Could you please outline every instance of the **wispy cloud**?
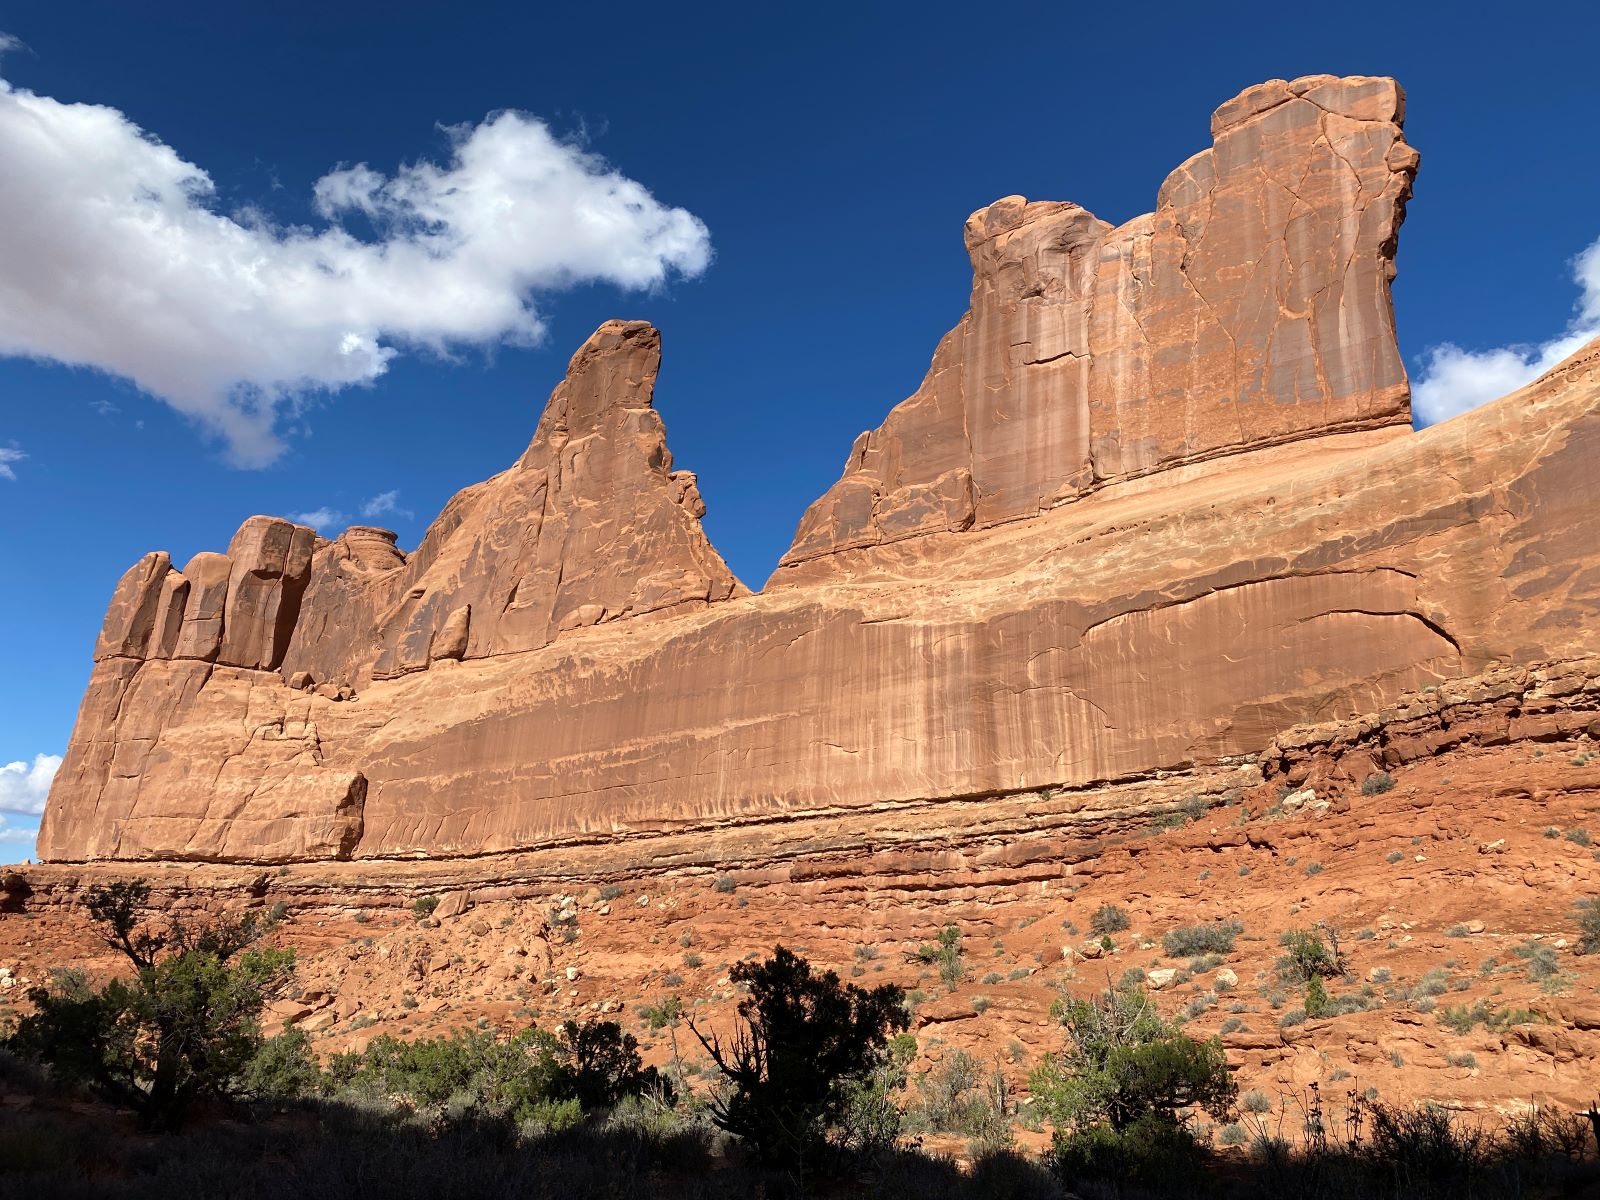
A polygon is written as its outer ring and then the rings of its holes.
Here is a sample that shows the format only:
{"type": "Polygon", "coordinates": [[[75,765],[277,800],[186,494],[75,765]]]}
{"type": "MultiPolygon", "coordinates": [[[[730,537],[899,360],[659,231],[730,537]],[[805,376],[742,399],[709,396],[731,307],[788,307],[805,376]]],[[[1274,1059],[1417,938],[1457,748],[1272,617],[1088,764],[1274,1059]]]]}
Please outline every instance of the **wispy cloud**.
{"type": "Polygon", "coordinates": [[[90,366],[130,379],[225,440],[231,460],[246,467],[270,463],[284,448],[279,423],[311,395],[374,382],[398,353],[538,342],[546,330],[536,298],[594,281],[643,290],[705,271],[711,256],[708,231],[693,213],[659,203],[645,187],[527,113],[500,111],[477,124],[445,128],[449,151],[443,163],[418,160],[388,174],[364,164],[335,168],[313,185],[319,227],[279,227],[258,211],[220,212],[208,173],[110,106],[58,101],[0,81],[0,354],[90,366]]]}
{"type": "Polygon", "coordinates": [[[20,449],[13,447],[0,446],[0,479],[16,481],[16,475],[12,465],[28,457],[20,449]]]}
{"type": "Polygon", "coordinates": [[[1574,317],[1562,334],[1534,345],[1516,345],[1473,351],[1447,342],[1424,353],[1424,375],[1413,385],[1413,408],[1422,425],[1434,424],[1525,386],[1600,334],[1600,238],[1573,259],[1573,276],[1581,291],[1574,317]]]}
{"type": "Polygon", "coordinates": [[[310,526],[321,532],[347,524],[349,519],[347,515],[339,510],[325,506],[314,510],[290,514],[290,519],[299,524],[310,526]]]}
{"type": "Polygon", "coordinates": [[[31,764],[25,761],[16,761],[0,766],[0,813],[17,813],[35,815],[43,812],[51,783],[62,761],[61,755],[36,754],[31,764]]]}
{"type": "Polygon", "coordinates": [[[362,504],[360,511],[363,518],[370,519],[391,515],[399,516],[409,519],[413,516],[412,510],[401,508],[398,503],[399,490],[392,490],[376,495],[362,504]]]}

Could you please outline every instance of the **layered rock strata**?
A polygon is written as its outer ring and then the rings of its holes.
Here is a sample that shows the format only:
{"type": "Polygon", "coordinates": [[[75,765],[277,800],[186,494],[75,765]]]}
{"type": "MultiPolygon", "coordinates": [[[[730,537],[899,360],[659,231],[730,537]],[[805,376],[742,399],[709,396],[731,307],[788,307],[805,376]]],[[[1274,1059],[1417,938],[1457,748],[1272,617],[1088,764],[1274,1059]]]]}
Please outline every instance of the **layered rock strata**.
{"type": "Polygon", "coordinates": [[[462,856],[659,841],[698,830],[770,832],[790,822],[874,823],[889,832],[910,808],[959,825],[1056,790],[1072,793],[1256,754],[1288,727],[1353,718],[1409,692],[1492,669],[1587,655],[1600,594],[1600,497],[1591,463],[1600,452],[1600,350],[1592,346],[1525,390],[1452,422],[1412,435],[1386,295],[1396,230],[1415,157],[1399,137],[1400,92],[1389,80],[1315,78],[1255,87],[1217,112],[1216,145],[1169,180],[1145,237],[1150,266],[1120,267],[1128,240],[1067,206],[994,205],[979,221],[973,311],[942,346],[932,382],[868,438],[845,505],[837,488],[806,516],[778,586],[748,595],[704,538],[694,477],[674,470],[651,399],[660,339],[646,324],[609,322],[579,352],[514,467],[457,495],[409,556],[382,530],[354,529],[327,543],[288,523],[253,517],[225,556],[202,556],[177,573],[160,554],[141,561],[117,588],[78,725],[45,814],[39,849],[45,859],[284,861],[462,856]],[[1118,295],[1118,337],[1096,342],[1104,287],[1118,295]],[[980,418],[1005,430],[969,436],[980,418]]]}

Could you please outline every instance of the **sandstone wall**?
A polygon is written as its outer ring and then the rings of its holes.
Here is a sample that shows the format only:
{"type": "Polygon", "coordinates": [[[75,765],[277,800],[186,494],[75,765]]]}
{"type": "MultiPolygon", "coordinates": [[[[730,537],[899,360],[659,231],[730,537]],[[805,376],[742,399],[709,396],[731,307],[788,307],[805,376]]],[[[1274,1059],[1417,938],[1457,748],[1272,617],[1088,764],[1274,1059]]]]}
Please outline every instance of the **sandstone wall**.
{"type": "Polygon", "coordinates": [[[1444,425],[1411,435],[1386,291],[1399,215],[1415,158],[1399,139],[1399,91],[1390,81],[1316,79],[1257,87],[1218,111],[1215,146],[1173,179],[1215,178],[1203,203],[1170,179],[1148,237],[1151,264],[1131,310],[1147,349],[1124,327],[1110,355],[1151,379],[1096,401],[1095,305],[1117,237],[1073,206],[1000,203],[981,215],[973,312],[942,346],[934,375],[978,382],[927,387],[857,448],[853,472],[808,515],[778,586],[749,595],[704,538],[694,477],[674,469],[651,401],[660,337],[646,324],[609,322],[577,352],[526,453],[508,471],[458,494],[409,556],[384,531],[359,527],[328,543],[287,522],[252,517],[225,555],[201,555],[178,573],[162,554],[141,559],[116,588],[78,724],[43,818],[42,858],[242,861],[475,855],[807,821],[880,819],[887,838],[905,806],[1093,786],[1261,751],[1282,729],[1374,711],[1401,694],[1498,666],[1585,655],[1600,596],[1600,348],[1592,346],[1526,390],[1444,425]],[[982,416],[995,430],[951,441],[943,431],[982,416]],[[844,494],[873,497],[856,527],[843,520],[844,494]],[[969,348],[1027,345],[1024,360],[969,348]],[[1228,330],[1234,349],[1217,358],[1212,328],[1228,330]],[[1262,182],[1292,175],[1292,201],[1262,182]]]}

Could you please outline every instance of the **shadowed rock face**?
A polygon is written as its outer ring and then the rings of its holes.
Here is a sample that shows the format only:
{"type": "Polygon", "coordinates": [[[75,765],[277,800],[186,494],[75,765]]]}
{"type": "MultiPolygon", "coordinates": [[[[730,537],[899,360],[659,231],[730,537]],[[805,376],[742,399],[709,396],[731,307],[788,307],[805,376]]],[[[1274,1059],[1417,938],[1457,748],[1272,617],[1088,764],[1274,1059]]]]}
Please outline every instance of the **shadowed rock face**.
{"type": "Polygon", "coordinates": [[[1102,485],[1174,465],[1329,432],[1407,425],[1410,393],[1395,342],[1389,291],[1396,241],[1419,157],[1402,136],[1403,93],[1391,79],[1316,77],[1256,86],[1220,108],[1211,121],[1215,145],[1177,168],[1159,190],[1156,211],[1114,229],[1076,205],[1008,197],[972,215],[964,233],[975,276],[969,312],[940,343],[923,386],[853,447],[843,478],[806,513],[775,580],[813,576],[844,564],[830,562],[800,573],[791,568],[843,550],[1034,516],[1102,485]]]}
{"type": "Polygon", "coordinates": [[[1376,710],[1397,695],[1501,665],[1588,654],[1600,592],[1600,348],[1591,347],[1519,394],[1414,435],[1387,300],[1395,237],[1416,156],[1399,140],[1399,90],[1389,81],[1315,79],[1257,86],[1217,111],[1214,146],[1169,178],[1155,214],[1113,231],[1074,206],[1002,200],[968,222],[976,278],[972,311],[942,343],[925,387],[858,443],[845,478],[808,512],[775,588],[749,595],[705,540],[694,476],[674,470],[652,399],[660,336],[646,323],[608,322],[577,352],[523,456],[508,470],[455,496],[409,556],[387,531],[357,526],[331,542],[272,517],[248,520],[225,555],[200,555],[179,573],[162,553],[145,557],[116,586],[76,730],[49,800],[38,849],[45,859],[288,860],[466,855],[878,811],[890,837],[898,806],[1117,781],[1261,750],[1284,728],[1376,710]]]}

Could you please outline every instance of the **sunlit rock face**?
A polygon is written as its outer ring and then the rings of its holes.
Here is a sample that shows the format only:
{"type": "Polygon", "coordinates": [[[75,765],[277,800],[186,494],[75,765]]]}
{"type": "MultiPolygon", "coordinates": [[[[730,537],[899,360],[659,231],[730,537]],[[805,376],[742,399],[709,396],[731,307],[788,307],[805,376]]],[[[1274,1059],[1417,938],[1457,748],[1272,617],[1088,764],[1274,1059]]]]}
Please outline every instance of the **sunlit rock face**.
{"type": "Polygon", "coordinates": [[[607,322],[577,351],[523,455],[503,473],[457,494],[409,554],[384,530],[356,526],[329,542],[288,521],[252,516],[224,554],[200,554],[180,571],[160,552],[141,559],[114,589],[76,729],[45,813],[39,853],[46,859],[275,861],[465,855],[704,832],[707,846],[784,822],[872,819],[891,838],[903,813],[951,800],[949,821],[971,820],[973,800],[1125,780],[1265,749],[1282,730],[1370,713],[1402,694],[1505,665],[1588,654],[1600,586],[1600,349],[1593,345],[1518,394],[1415,434],[1388,301],[1396,241],[1417,158],[1401,137],[1402,96],[1392,80],[1313,78],[1251,87],[1212,118],[1214,143],[1167,178],[1153,213],[1113,229],[1074,205],[1003,199],[969,219],[966,232],[975,275],[971,310],[939,346],[927,381],[852,449],[844,477],[806,513],[783,565],[759,595],[739,585],[700,528],[705,507],[692,473],[675,469],[653,401],[661,336],[644,322],[607,322]]]}

